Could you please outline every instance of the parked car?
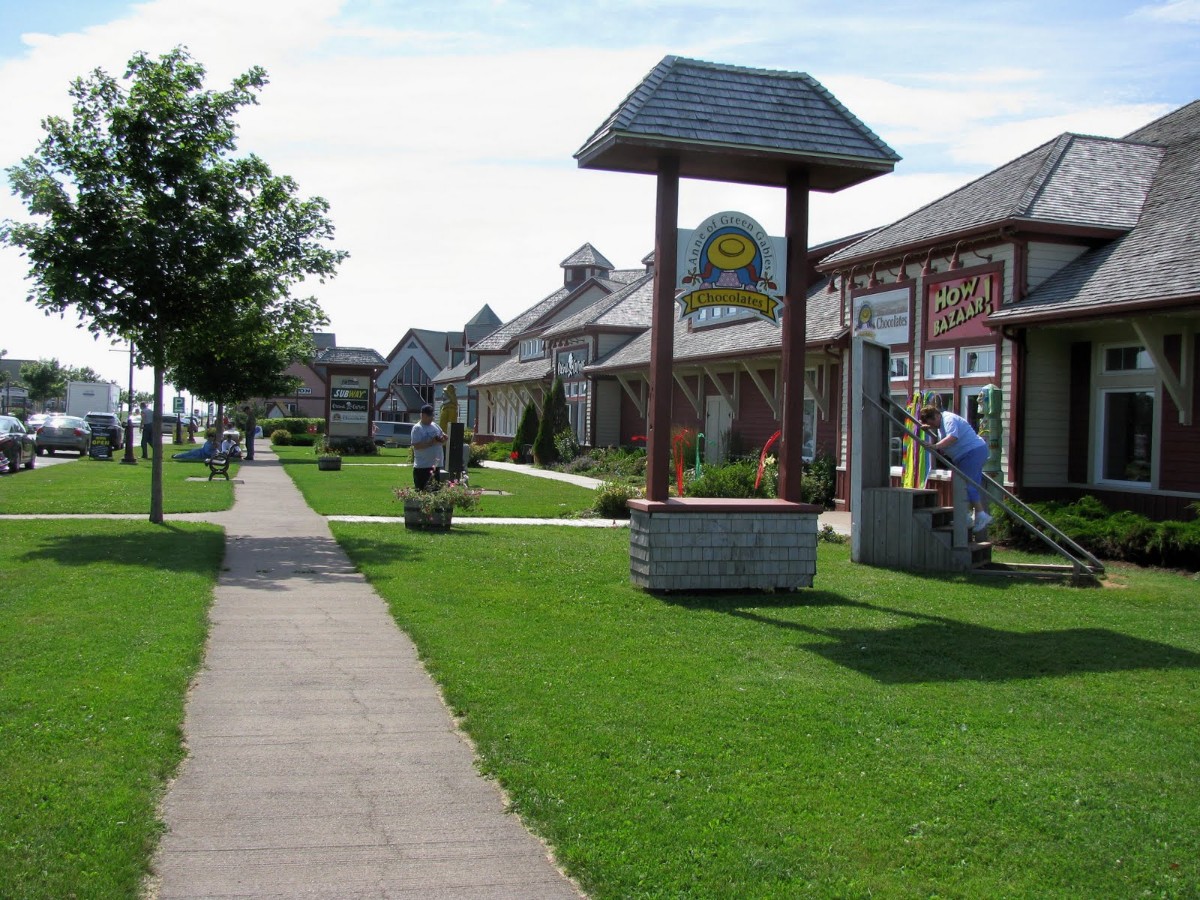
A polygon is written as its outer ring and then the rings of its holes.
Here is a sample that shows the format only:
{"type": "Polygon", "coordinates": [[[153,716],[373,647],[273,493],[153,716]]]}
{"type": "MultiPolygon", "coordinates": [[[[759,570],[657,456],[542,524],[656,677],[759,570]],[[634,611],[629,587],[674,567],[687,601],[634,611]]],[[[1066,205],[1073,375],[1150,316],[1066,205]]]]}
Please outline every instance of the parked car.
{"type": "Polygon", "coordinates": [[[118,416],[110,413],[96,412],[88,412],[84,417],[91,427],[93,436],[107,432],[109,436],[113,451],[123,450],[124,444],[125,429],[118,416]]]}
{"type": "Polygon", "coordinates": [[[407,422],[373,421],[372,430],[374,442],[377,446],[392,446],[407,447],[411,446],[411,431],[415,423],[407,422]]]}
{"type": "Polygon", "coordinates": [[[181,416],[171,413],[164,413],[161,418],[161,422],[162,430],[165,435],[174,435],[177,422],[181,423],[182,437],[187,438],[190,423],[194,432],[201,432],[200,423],[198,419],[192,416],[187,415],[181,416]]]}
{"type": "Polygon", "coordinates": [[[38,453],[52,455],[59,450],[74,450],[81,456],[87,455],[91,442],[91,427],[84,418],[56,414],[49,417],[38,429],[36,440],[38,453]]]}
{"type": "Polygon", "coordinates": [[[0,453],[7,459],[7,471],[14,474],[22,465],[29,470],[34,468],[36,456],[36,438],[19,419],[11,416],[0,416],[0,453]]]}
{"type": "Polygon", "coordinates": [[[37,428],[45,422],[49,415],[42,413],[37,413],[28,415],[25,423],[28,433],[36,433],[37,428]]]}

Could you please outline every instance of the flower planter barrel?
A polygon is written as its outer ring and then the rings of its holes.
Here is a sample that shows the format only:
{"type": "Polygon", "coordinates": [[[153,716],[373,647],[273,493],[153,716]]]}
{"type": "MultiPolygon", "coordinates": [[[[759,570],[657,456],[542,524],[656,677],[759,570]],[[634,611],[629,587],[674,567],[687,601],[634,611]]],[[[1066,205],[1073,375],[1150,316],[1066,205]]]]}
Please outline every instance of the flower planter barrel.
{"type": "Polygon", "coordinates": [[[450,530],[453,512],[452,508],[434,509],[427,512],[422,509],[420,503],[416,501],[405,501],[404,510],[405,528],[422,530],[445,531],[450,530]]]}

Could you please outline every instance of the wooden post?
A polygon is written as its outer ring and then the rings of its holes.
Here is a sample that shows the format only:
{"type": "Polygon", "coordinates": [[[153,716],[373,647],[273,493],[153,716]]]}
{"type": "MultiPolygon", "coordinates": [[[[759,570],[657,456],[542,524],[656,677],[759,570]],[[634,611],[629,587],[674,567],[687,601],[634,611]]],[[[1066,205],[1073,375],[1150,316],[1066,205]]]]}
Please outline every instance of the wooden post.
{"type": "Polygon", "coordinates": [[[668,499],[668,475],[670,450],[673,344],[677,243],[679,178],[679,160],[674,157],[660,157],[657,181],[655,250],[651,332],[650,373],[647,425],[647,501],[664,501],[668,499]]]}
{"type": "Polygon", "coordinates": [[[782,500],[801,502],[806,324],[806,297],[808,285],[807,249],[808,235],[809,176],[806,170],[794,170],[789,173],[787,186],[785,235],[787,244],[787,292],[782,324],[782,354],[781,375],[783,383],[782,414],[782,437],[779,461],[779,478],[778,495],[782,500]]]}

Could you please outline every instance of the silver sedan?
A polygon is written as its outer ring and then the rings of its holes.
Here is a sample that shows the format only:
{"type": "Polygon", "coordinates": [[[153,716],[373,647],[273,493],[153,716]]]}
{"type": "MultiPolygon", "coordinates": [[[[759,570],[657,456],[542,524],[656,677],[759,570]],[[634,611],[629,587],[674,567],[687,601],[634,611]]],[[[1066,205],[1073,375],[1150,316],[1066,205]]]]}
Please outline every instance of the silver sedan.
{"type": "Polygon", "coordinates": [[[77,452],[81,457],[89,452],[91,441],[91,429],[87,421],[78,417],[62,415],[55,415],[48,418],[37,430],[37,453],[53,455],[57,450],[68,450],[77,452]]]}

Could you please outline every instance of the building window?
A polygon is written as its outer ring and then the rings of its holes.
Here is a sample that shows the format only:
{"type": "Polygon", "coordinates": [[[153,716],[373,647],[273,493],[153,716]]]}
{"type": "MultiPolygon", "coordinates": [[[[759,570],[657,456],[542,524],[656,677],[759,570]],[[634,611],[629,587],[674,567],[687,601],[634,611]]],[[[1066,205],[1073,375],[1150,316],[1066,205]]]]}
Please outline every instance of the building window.
{"type": "Polygon", "coordinates": [[[994,346],[964,348],[961,352],[961,377],[986,376],[994,375],[996,371],[996,350],[994,346]]]}
{"type": "Polygon", "coordinates": [[[982,425],[982,418],[978,409],[978,398],[984,386],[963,386],[961,390],[961,410],[960,415],[967,419],[977,434],[983,434],[982,425]]]}
{"type": "Polygon", "coordinates": [[[1153,369],[1153,363],[1144,347],[1136,345],[1118,346],[1104,348],[1104,363],[1103,372],[1108,373],[1131,372],[1153,369]]]}
{"type": "MultiPolygon", "coordinates": [[[[1100,442],[1100,480],[1148,486],[1153,482],[1155,391],[1146,389],[1113,389],[1101,391],[1100,442]]],[[[1106,351],[1106,366],[1110,360],[1106,351]]]]}
{"type": "Polygon", "coordinates": [[[925,378],[953,378],[955,373],[955,350],[950,349],[946,350],[930,350],[926,354],[925,378]]]}
{"type": "Polygon", "coordinates": [[[524,361],[544,357],[544,341],[540,339],[534,338],[522,340],[519,346],[519,360],[524,361]]]}
{"type": "Polygon", "coordinates": [[[896,380],[907,380],[910,375],[910,369],[909,356],[906,352],[901,354],[892,354],[890,358],[890,363],[889,374],[891,379],[896,380]]]}

